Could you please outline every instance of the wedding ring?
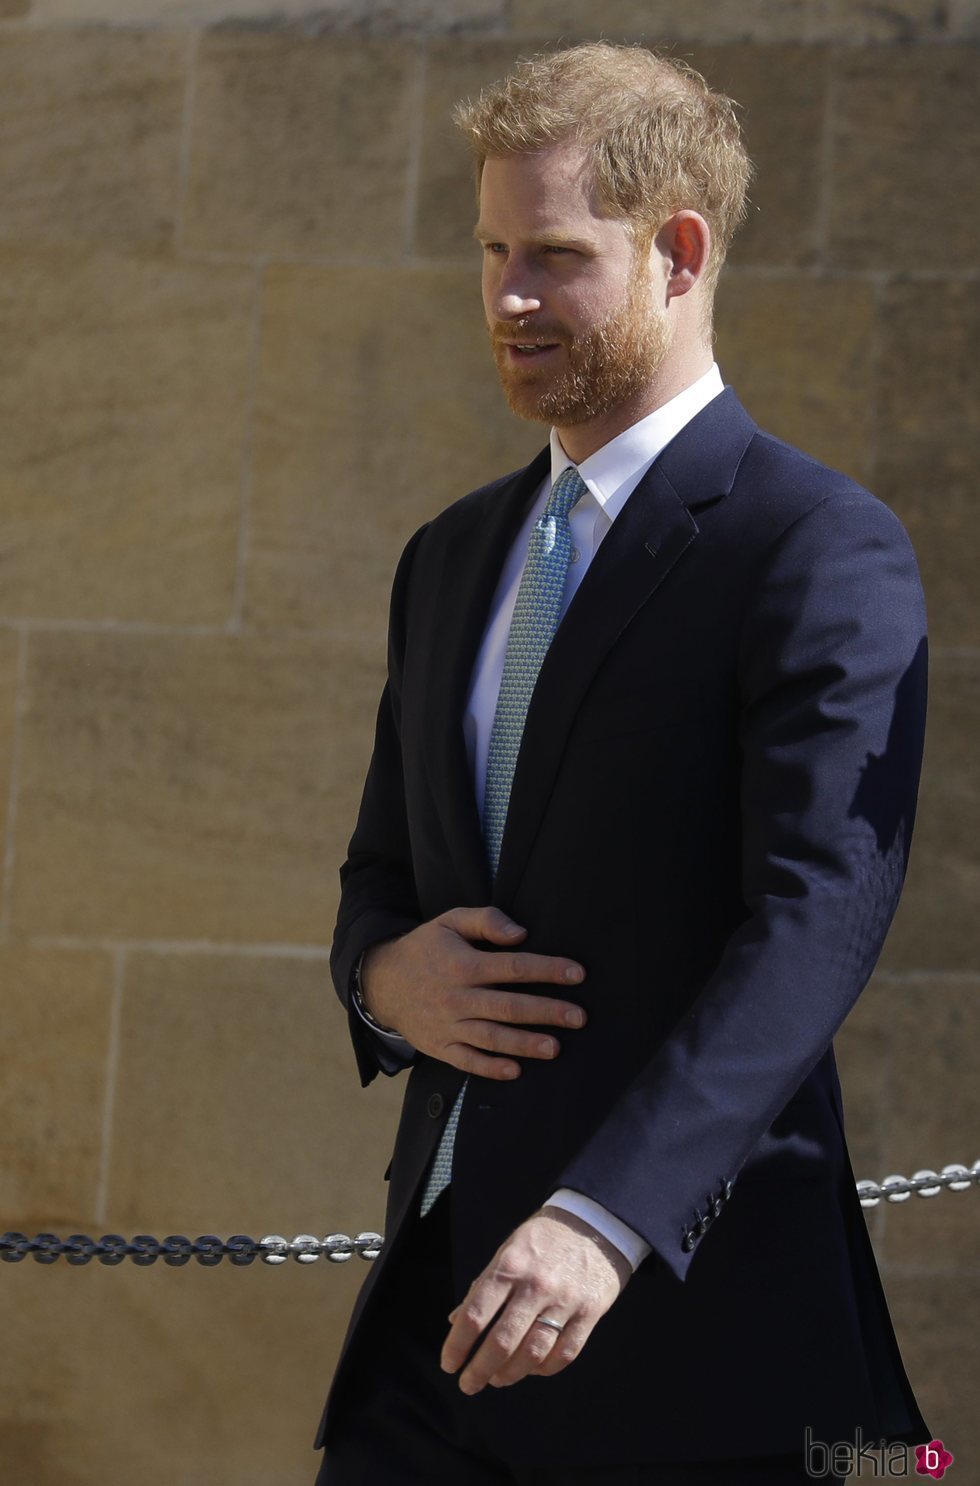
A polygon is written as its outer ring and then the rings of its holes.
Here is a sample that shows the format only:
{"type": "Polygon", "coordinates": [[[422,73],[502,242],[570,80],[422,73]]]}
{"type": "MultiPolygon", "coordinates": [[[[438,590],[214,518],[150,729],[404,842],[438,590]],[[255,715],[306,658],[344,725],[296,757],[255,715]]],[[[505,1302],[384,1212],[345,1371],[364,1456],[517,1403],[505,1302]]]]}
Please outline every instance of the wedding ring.
{"type": "Polygon", "coordinates": [[[536,1319],[536,1324],[542,1324],[559,1333],[564,1330],[564,1323],[560,1323],[552,1319],[539,1315],[536,1319]]]}

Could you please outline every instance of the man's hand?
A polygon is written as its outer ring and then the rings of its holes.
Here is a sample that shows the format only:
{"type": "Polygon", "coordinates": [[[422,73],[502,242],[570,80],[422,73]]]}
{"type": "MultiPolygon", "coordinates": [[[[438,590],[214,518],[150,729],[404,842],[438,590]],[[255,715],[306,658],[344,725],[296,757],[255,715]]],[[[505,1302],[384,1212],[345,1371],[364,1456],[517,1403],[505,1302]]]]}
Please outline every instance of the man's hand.
{"type": "Polygon", "coordinates": [[[510,921],[498,908],[454,908],[398,938],[374,945],[366,952],[361,969],[361,989],[367,1009],[379,1022],[401,1034],[418,1050],[469,1073],[497,1080],[517,1077],[521,1070],[514,1057],[550,1059],[559,1055],[558,1038],[522,1030],[522,1026],[583,1027],[585,1011],[574,1003],[498,987],[526,983],[577,984],[584,979],[584,969],[571,959],[514,951],[507,953],[478,950],[472,941],[515,947],[527,932],[510,921]]]}
{"type": "Polygon", "coordinates": [[[561,1209],[544,1207],[514,1231],[448,1318],[453,1323],[441,1354],[442,1370],[453,1374],[466,1362],[458,1384],[465,1394],[476,1394],[487,1384],[501,1388],[530,1375],[551,1376],[562,1370],[579,1354],[600,1317],[610,1308],[631,1276],[631,1266],[623,1254],[582,1219],[561,1209]],[[537,1321],[542,1316],[563,1325],[561,1333],[537,1321]],[[482,1343],[472,1357],[468,1356],[483,1332],[482,1343]]]}

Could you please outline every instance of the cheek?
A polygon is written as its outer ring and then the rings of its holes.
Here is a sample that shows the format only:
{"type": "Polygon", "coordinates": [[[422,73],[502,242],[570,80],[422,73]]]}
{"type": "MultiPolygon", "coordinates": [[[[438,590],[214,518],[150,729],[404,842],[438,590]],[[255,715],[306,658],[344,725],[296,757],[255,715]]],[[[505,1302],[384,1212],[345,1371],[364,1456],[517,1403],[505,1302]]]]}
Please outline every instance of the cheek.
{"type": "Polygon", "coordinates": [[[496,319],[495,308],[495,290],[493,268],[492,263],[485,259],[483,266],[481,278],[482,294],[482,299],[486,320],[490,323],[496,319]]]}

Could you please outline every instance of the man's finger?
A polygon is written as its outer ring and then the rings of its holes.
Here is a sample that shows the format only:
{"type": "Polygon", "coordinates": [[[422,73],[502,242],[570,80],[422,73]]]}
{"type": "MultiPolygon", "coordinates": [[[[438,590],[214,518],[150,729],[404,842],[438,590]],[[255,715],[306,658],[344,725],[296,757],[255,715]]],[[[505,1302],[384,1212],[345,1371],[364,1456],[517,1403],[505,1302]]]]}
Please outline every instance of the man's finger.
{"type": "Polygon", "coordinates": [[[495,985],[501,983],[539,983],[580,984],[585,978],[585,968],[575,960],[561,956],[549,956],[525,951],[495,952],[476,951],[473,956],[474,967],[470,971],[470,979],[477,984],[495,985]]]}
{"type": "Polygon", "coordinates": [[[543,1361],[533,1371],[533,1375],[545,1377],[555,1375],[569,1365],[581,1352],[596,1323],[597,1317],[591,1318],[579,1315],[568,1322],[543,1361]]]}
{"type": "Polygon", "coordinates": [[[557,1057],[561,1049],[557,1038],[538,1032],[521,1031],[502,1022],[467,1019],[461,1026],[469,1043],[485,1051],[518,1057],[549,1059],[557,1057]]]}
{"type": "Polygon", "coordinates": [[[502,1056],[492,1056],[466,1043],[457,1042],[446,1044],[440,1054],[442,1060],[472,1075],[502,1081],[515,1079],[520,1076],[521,1071],[520,1064],[502,1056]]]}
{"type": "Polygon", "coordinates": [[[454,1373],[463,1365],[481,1335],[507,1300],[511,1290],[511,1282],[486,1275],[475,1285],[456,1309],[450,1330],[442,1349],[440,1364],[445,1373],[454,1373]]]}
{"type": "MultiPolygon", "coordinates": [[[[539,1316],[532,1320],[518,1349],[508,1361],[488,1379],[490,1386],[501,1387],[512,1385],[525,1377],[539,1372],[554,1350],[562,1333],[539,1316]]],[[[546,1321],[560,1323],[563,1331],[568,1321],[549,1307],[546,1321]]]]}
{"type": "Polygon", "coordinates": [[[459,907],[448,910],[436,920],[446,925],[464,938],[475,942],[482,941],[491,943],[510,944],[518,942],[527,932],[526,928],[517,924],[498,908],[487,905],[479,907],[459,907]]]}
{"type": "MultiPolygon", "coordinates": [[[[529,1299],[521,1303],[513,1297],[486,1333],[476,1351],[469,1359],[459,1378],[459,1388],[466,1394],[473,1395],[481,1391],[492,1378],[509,1367],[514,1370],[514,1380],[524,1375],[532,1364],[529,1356],[522,1365],[517,1360],[527,1341],[529,1331],[533,1326],[535,1333],[545,1329],[534,1326],[538,1303],[536,1299],[529,1299]]],[[[541,1360],[547,1355],[542,1347],[541,1360]]]]}
{"type": "Polygon", "coordinates": [[[586,1014],[582,1007],[573,1002],[489,988],[481,994],[476,991],[471,1008],[465,1014],[511,1025],[551,1025],[577,1028],[585,1024],[586,1014]]]}

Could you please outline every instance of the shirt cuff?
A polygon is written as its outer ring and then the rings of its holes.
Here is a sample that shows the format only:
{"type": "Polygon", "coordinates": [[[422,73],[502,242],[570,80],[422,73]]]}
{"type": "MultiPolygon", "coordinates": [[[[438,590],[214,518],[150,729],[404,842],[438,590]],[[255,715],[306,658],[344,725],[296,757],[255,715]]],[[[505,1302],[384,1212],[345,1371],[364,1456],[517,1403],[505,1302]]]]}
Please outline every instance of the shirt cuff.
{"type": "Polygon", "coordinates": [[[551,1196],[545,1206],[556,1207],[569,1212],[587,1222],[624,1255],[634,1272],[642,1261],[652,1252],[652,1246],[639,1235],[597,1202],[572,1189],[561,1188],[551,1196]]]}

